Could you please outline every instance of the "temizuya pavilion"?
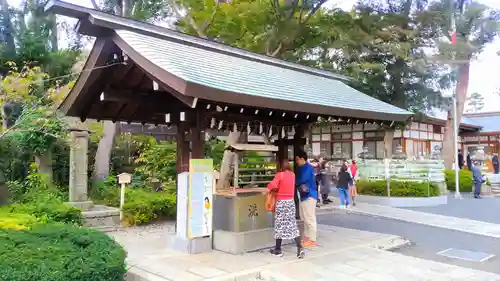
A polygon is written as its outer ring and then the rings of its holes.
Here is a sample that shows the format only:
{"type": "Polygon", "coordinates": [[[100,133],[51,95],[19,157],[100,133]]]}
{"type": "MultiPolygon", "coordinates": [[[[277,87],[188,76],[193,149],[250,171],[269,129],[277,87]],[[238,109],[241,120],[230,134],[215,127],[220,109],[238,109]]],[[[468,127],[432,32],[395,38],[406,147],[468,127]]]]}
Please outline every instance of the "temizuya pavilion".
{"type": "Polygon", "coordinates": [[[77,32],[97,38],[82,72],[73,88],[59,108],[67,115],[84,119],[111,120],[117,122],[135,122],[153,124],[171,124],[177,126],[177,172],[188,171],[189,158],[204,158],[204,129],[231,130],[235,124],[254,124],[256,120],[265,126],[265,132],[274,127],[278,130],[293,127],[295,138],[278,141],[278,160],[287,158],[287,147],[292,144],[295,151],[304,147],[304,133],[308,125],[320,119],[334,120],[340,124],[368,122],[391,125],[405,122],[411,117],[411,113],[366,95],[344,84],[348,78],[325,71],[283,61],[180,33],[161,27],[107,14],[91,9],[54,0],[47,5],[46,11],[78,19],[77,32]]]}

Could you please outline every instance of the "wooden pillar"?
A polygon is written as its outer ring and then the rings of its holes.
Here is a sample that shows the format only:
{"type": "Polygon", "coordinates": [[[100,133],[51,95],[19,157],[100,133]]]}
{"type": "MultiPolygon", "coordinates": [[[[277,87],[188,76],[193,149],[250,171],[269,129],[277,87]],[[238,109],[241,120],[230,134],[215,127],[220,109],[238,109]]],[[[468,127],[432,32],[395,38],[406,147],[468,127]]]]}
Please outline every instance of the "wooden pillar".
{"type": "Polygon", "coordinates": [[[278,151],[276,155],[276,161],[277,171],[279,171],[282,169],[282,165],[281,165],[284,159],[285,149],[285,143],[283,138],[280,133],[279,135],[278,133],[278,139],[277,143],[278,147],[278,151]]]}
{"type": "Polygon", "coordinates": [[[176,162],[176,169],[177,173],[180,173],[189,171],[189,144],[186,139],[187,125],[185,122],[182,122],[177,125],[176,144],[177,145],[176,154],[177,161],[176,162]]]}
{"type": "Polygon", "coordinates": [[[204,129],[205,121],[201,112],[197,111],[195,114],[194,121],[190,129],[191,158],[200,159],[205,157],[205,147],[204,129]]]}

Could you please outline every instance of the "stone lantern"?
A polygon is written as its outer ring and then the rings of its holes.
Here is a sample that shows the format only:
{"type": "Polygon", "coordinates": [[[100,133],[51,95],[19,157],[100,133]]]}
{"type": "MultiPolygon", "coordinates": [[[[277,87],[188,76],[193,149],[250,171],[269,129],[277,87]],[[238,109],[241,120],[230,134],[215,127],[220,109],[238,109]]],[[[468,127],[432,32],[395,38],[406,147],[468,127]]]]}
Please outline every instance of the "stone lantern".
{"type": "Polygon", "coordinates": [[[473,151],[471,156],[471,160],[473,161],[477,161],[482,166],[487,159],[487,157],[484,151],[484,147],[482,146],[477,146],[473,151]]]}
{"type": "Polygon", "coordinates": [[[342,150],[340,146],[337,146],[335,149],[335,150],[332,156],[333,159],[342,159],[343,157],[342,150]]]}
{"type": "MultiPolygon", "coordinates": [[[[480,171],[485,172],[486,168],[484,164],[485,162],[488,158],[485,152],[484,151],[484,147],[482,146],[477,146],[473,151],[471,156],[471,160],[474,162],[478,162],[480,171]]],[[[485,184],[484,183],[481,187],[481,194],[485,194],[487,195],[491,194],[491,188],[485,184]]]]}
{"type": "Polygon", "coordinates": [[[359,153],[358,156],[359,158],[364,160],[369,159],[374,159],[374,158],[373,154],[370,153],[367,146],[364,146],[363,148],[363,152],[359,153]]]}
{"type": "Polygon", "coordinates": [[[401,144],[398,144],[396,147],[395,153],[393,153],[392,158],[392,159],[405,160],[407,159],[407,155],[403,152],[403,148],[401,144]]]}
{"type": "Polygon", "coordinates": [[[441,150],[439,146],[437,145],[435,145],[432,150],[430,159],[438,160],[441,159],[441,150]]]}

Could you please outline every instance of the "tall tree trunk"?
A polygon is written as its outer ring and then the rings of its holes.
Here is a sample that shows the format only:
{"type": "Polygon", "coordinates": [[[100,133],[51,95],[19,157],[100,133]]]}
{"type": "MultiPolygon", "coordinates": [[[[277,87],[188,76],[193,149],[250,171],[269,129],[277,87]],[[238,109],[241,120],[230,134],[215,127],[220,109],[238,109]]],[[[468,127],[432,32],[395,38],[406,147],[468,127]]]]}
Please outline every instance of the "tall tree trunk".
{"type": "Polygon", "coordinates": [[[51,47],[51,51],[54,52],[58,52],[58,31],[57,22],[55,14],[51,14],[50,16],[51,32],[50,37],[51,47]]]}
{"type": "Polygon", "coordinates": [[[95,157],[94,168],[94,179],[100,180],[104,179],[109,176],[110,169],[110,165],[111,153],[114,146],[118,123],[114,123],[111,121],[104,121],[103,130],[103,135],[100,140],[98,146],[95,157]]]}
{"type": "Polygon", "coordinates": [[[1,11],[2,15],[4,30],[2,31],[4,36],[7,49],[6,53],[9,55],[15,55],[15,48],[14,35],[14,31],[9,10],[9,6],[7,0],[0,0],[1,11]]]}
{"type": "Polygon", "coordinates": [[[393,150],[393,144],[395,129],[393,128],[389,128],[385,130],[384,139],[384,158],[388,159],[392,158],[393,150]]]}
{"type": "MultiPolygon", "coordinates": [[[[458,70],[458,80],[455,92],[457,104],[457,114],[456,119],[458,128],[459,128],[465,104],[467,98],[467,94],[469,82],[470,70],[470,63],[459,65],[458,70]]],[[[459,148],[454,146],[453,133],[452,111],[450,109],[448,113],[443,142],[443,158],[445,162],[445,167],[450,170],[453,166],[455,151],[459,148]]]]}
{"type": "Polygon", "coordinates": [[[41,174],[45,175],[46,179],[47,179],[48,183],[52,183],[53,177],[52,159],[52,155],[50,151],[42,155],[36,155],[35,158],[35,162],[37,163],[38,167],[38,172],[41,174]]]}

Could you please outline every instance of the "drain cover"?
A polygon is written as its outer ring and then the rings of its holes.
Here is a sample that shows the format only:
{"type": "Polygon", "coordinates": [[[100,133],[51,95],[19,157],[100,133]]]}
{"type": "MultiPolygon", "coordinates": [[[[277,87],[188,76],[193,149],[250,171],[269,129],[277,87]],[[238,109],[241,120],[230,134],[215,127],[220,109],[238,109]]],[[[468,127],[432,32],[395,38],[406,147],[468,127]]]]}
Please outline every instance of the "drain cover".
{"type": "Polygon", "coordinates": [[[437,253],[437,255],[445,256],[446,257],[458,259],[475,262],[483,262],[495,257],[495,255],[481,252],[477,252],[459,249],[451,248],[444,250],[437,253]]]}

